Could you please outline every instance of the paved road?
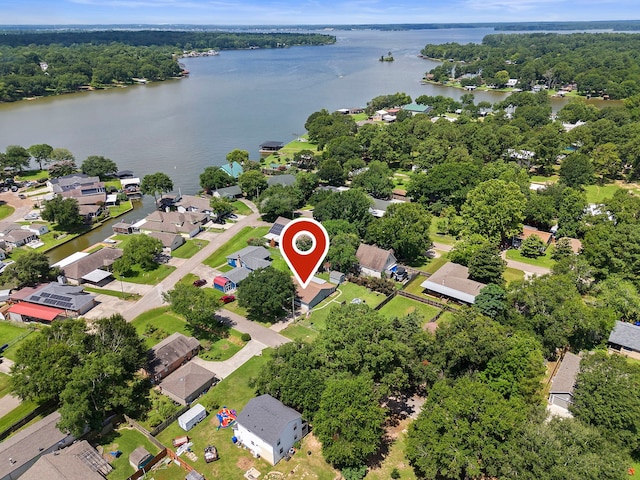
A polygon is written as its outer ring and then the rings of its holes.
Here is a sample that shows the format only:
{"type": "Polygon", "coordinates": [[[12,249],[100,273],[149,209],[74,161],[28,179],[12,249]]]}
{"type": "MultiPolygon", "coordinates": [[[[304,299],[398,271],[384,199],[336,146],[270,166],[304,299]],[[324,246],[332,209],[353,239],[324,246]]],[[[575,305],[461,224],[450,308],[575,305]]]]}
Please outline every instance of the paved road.
{"type": "MultiPolygon", "coordinates": [[[[501,257],[505,258],[508,267],[524,271],[526,276],[537,275],[543,275],[551,272],[551,270],[547,268],[507,259],[505,257],[505,252],[503,252],[501,257]]],[[[435,249],[447,252],[451,251],[454,246],[437,242],[433,242],[435,249]]]]}
{"type": "Polygon", "coordinates": [[[204,260],[229,240],[240,230],[246,226],[253,226],[268,225],[260,220],[257,211],[243,218],[222,233],[216,235],[211,241],[192,257],[183,262],[166,278],[148,292],[132,306],[122,313],[129,322],[139,315],[153,308],[159,307],[163,304],[162,293],[172,289],[179,280],[187,274],[198,270],[204,260]]]}

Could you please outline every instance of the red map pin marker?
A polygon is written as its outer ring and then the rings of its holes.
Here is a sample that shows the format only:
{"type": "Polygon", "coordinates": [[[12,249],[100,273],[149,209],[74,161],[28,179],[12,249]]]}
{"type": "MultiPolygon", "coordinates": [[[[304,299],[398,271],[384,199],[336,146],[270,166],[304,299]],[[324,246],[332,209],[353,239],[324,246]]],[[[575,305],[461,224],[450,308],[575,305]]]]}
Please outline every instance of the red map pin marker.
{"type": "Polygon", "coordinates": [[[303,288],[307,287],[311,280],[314,272],[318,269],[328,252],[329,246],[329,236],[322,224],[315,220],[306,218],[299,218],[288,223],[281,232],[280,239],[280,250],[283,256],[299,283],[303,288]],[[298,248],[296,244],[297,240],[302,236],[306,236],[310,238],[312,242],[311,248],[307,251],[303,251],[298,248]]]}

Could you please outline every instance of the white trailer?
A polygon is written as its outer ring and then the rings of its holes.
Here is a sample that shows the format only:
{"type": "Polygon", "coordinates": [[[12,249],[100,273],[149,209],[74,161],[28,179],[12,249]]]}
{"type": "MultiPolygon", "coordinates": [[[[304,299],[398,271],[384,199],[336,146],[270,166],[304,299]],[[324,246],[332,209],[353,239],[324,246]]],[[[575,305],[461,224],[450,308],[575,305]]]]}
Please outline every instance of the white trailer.
{"type": "Polygon", "coordinates": [[[186,431],[188,431],[205,418],[207,414],[206,409],[201,404],[197,404],[179,417],[178,418],[178,425],[186,431]]]}

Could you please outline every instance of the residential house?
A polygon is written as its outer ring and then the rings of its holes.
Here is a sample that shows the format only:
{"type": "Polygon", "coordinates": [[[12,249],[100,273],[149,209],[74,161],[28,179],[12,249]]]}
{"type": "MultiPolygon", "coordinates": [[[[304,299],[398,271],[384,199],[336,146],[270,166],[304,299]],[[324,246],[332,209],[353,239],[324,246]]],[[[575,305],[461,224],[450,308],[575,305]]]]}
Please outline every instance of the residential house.
{"type": "Polygon", "coordinates": [[[610,335],[608,340],[609,350],[615,352],[640,361],[640,326],[630,323],[620,321],[616,321],[615,326],[610,335]]]}
{"type": "Polygon", "coordinates": [[[197,235],[202,229],[204,224],[208,222],[209,218],[207,214],[196,212],[188,212],[182,213],[174,211],[166,212],[154,211],[145,218],[145,222],[139,225],[139,229],[141,233],[148,234],[152,232],[159,232],[179,234],[188,239],[197,235]]]}
{"type": "Polygon", "coordinates": [[[169,254],[181,246],[186,242],[185,238],[181,235],[172,233],[158,232],[152,232],[148,235],[161,241],[163,246],[164,251],[169,254]]]}
{"type": "Polygon", "coordinates": [[[280,236],[282,231],[287,224],[293,220],[280,216],[279,216],[270,228],[269,232],[263,237],[269,242],[273,241],[274,245],[278,245],[280,240],[280,236]]]}
{"type": "Polygon", "coordinates": [[[295,279],[294,284],[296,287],[296,297],[295,304],[301,307],[301,311],[309,311],[337,290],[336,289],[336,285],[317,278],[313,277],[311,281],[306,288],[302,288],[295,279]]]}
{"type": "Polygon", "coordinates": [[[89,204],[91,205],[84,204],[80,204],[79,207],[79,214],[82,219],[83,223],[91,223],[94,219],[99,217],[105,212],[104,208],[104,204],[89,204]]]}
{"type": "Polygon", "coordinates": [[[174,205],[179,213],[191,212],[197,212],[206,214],[210,217],[215,216],[210,205],[210,199],[202,197],[190,195],[184,195],[174,202],[174,205]]]}
{"type": "Polygon", "coordinates": [[[67,316],[74,316],[83,315],[96,305],[95,295],[85,292],[81,286],[65,285],[55,282],[51,282],[31,289],[26,289],[26,295],[20,296],[19,294],[24,288],[12,295],[12,300],[20,299],[21,303],[26,303],[54,308],[57,309],[62,309],[67,316]]]}
{"type": "Polygon", "coordinates": [[[219,167],[223,170],[223,171],[233,178],[238,179],[239,176],[243,173],[243,169],[241,165],[237,162],[233,161],[230,165],[226,164],[219,167]]]}
{"type": "Polygon", "coordinates": [[[402,110],[406,111],[410,113],[414,116],[418,114],[429,114],[433,109],[433,107],[427,105],[423,105],[415,103],[410,103],[402,107],[402,110]]]}
{"type": "Polygon", "coordinates": [[[549,405],[557,407],[555,411],[562,415],[569,416],[569,407],[573,402],[573,395],[576,379],[580,366],[581,357],[568,351],[564,356],[556,374],[553,378],[549,394],[549,405]]]}
{"type": "Polygon", "coordinates": [[[46,306],[32,304],[25,302],[15,304],[11,305],[7,312],[9,320],[19,322],[33,322],[50,323],[55,320],[59,319],[63,319],[67,317],[65,310],[46,306]]]}
{"type": "Polygon", "coordinates": [[[66,280],[73,284],[79,285],[85,282],[97,284],[102,284],[107,280],[112,278],[111,268],[114,262],[123,255],[122,249],[112,248],[103,248],[83,257],[74,262],[62,267],[66,280]]]}
{"type": "Polygon", "coordinates": [[[162,393],[166,395],[174,401],[182,405],[187,405],[191,403],[214,384],[218,381],[212,372],[193,362],[188,362],[166,377],[160,384],[160,389],[162,393]]]}
{"type": "Polygon", "coordinates": [[[118,222],[114,224],[113,223],[112,228],[114,234],[130,234],[137,233],[137,229],[135,228],[133,224],[131,224],[124,222],[118,222]]]}
{"type": "Polygon", "coordinates": [[[506,86],[506,87],[511,88],[515,87],[517,84],[519,80],[517,79],[511,79],[511,78],[507,81],[506,86]]]}
{"type": "Polygon", "coordinates": [[[49,178],[46,183],[47,186],[52,193],[61,193],[67,190],[71,190],[76,188],[94,184],[100,182],[99,176],[91,176],[81,173],[77,173],[55,178],[49,178]]]}
{"type": "Polygon", "coordinates": [[[282,403],[270,395],[266,394],[251,399],[237,417],[233,427],[235,436],[239,442],[251,451],[254,455],[258,455],[273,466],[289,454],[290,449],[308,433],[307,424],[303,422],[300,413],[282,403]]]}
{"type": "Polygon", "coordinates": [[[545,232],[534,227],[525,225],[523,228],[522,233],[517,236],[513,237],[511,243],[513,248],[519,249],[526,238],[533,236],[537,237],[544,243],[544,251],[552,243],[553,239],[553,234],[550,232],[545,232]]]}
{"type": "Polygon", "coordinates": [[[296,181],[296,176],[292,174],[283,174],[279,175],[275,175],[268,177],[267,182],[268,186],[278,185],[287,186],[291,186],[295,185],[296,181]]]}
{"type": "Polygon", "coordinates": [[[226,257],[228,265],[235,267],[242,267],[252,271],[259,268],[265,268],[271,265],[269,250],[261,246],[248,246],[226,257]]]}
{"type": "Polygon", "coordinates": [[[113,469],[109,462],[93,447],[84,439],[60,450],[41,456],[36,462],[25,474],[20,477],[21,480],[103,480],[113,469]]]}
{"type": "Polygon", "coordinates": [[[14,480],[20,477],[42,456],[71,444],[75,438],[73,435],[59,430],[56,425],[62,416],[56,411],[13,435],[0,443],[0,480],[14,480]]]}
{"type": "Polygon", "coordinates": [[[242,191],[239,186],[235,185],[228,187],[217,189],[213,192],[213,196],[220,198],[232,199],[242,197],[242,191]]]}
{"type": "Polygon", "coordinates": [[[151,378],[154,383],[158,383],[196,355],[200,349],[200,345],[197,339],[193,337],[188,337],[180,333],[176,332],[159,343],[149,350],[148,355],[148,361],[146,369],[151,378]]]}
{"type": "Polygon", "coordinates": [[[421,284],[422,287],[430,292],[450,298],[464,303],[471,304],[475,303],[475,298],[486,285],[486,284],[469,279],[469,273],[467,267],[451,262],[447,262],[421,284]]]}
{"type": "Polygon", "coordinates": [[[29,230],[18,228],[0,236],[0,240],[4,241],[5,245],[8,247],[15,248],[23,246],[31,242],[38,241],[39,239],[38,235],[34,232],[29,230]]]}
{"type": "Polygon", "coordinates": [[[34,233],[39,237],[49,232],[48,227],[46,224],[36,223],[32,223],[28,225],[22,225],[21,229],[29,231],[34,233]]]}
{"type": "Polygon", "coordinates": [[[392,249],[386,250],[380,248],[374,245],[360,244],[357,250],[356,255],[359,263],[361,275],[371,276],[380,278],[384,274],[389,277],[397,265],[397,261],[392,249]]]}

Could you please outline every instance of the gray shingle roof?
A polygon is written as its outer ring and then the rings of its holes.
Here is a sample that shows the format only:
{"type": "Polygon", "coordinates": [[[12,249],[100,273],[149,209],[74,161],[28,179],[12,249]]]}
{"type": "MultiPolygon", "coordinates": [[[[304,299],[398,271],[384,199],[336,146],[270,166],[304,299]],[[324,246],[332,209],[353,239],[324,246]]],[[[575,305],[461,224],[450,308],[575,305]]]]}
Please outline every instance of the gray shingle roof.
{"type": "Polygon", "coordinates": [[[615,326],[609,337],[609,343],[619,345],[628,349],[640,352],[640,327],[627,322],[617,321],[616,322],[615,326]]]}
{"type": "Polygon", "coordinates": [[[251,271],[245,268],[241,267],[237,267],[232,270],[221,275],[227,278],[235,284],[237,285],[241,282],[248,277],[251,271]]]}
{"type": "Polygon", "coordinates": [[[550,390],[550,394],[558,394],[565,393],[572,394],[574,389],[576,379],[580,366],[581,357],[568,351],[564,357],[556,375],[552,381],[552,385],[550,390]]]}
{"type": "Polygon", "coordinates": [[[82,286],[62,285],[55,282],[51,282],[42,288],[24,298],[24,301],[41,305],[73,311],[83,311],[88,305],[95,303],[95,295],[85,292],[82,286]]]}
{"type": "Polygon", "coordinates": [[[189,362],[184,365],[168,376],[161,382],[160,386],[162,389],[171,393],[175,396],[184,400],[208,383],[212,381],[215,377],[213,373],[201,366],[192,362],[189,362]]]}
{"type": "Polygon", "coordinates": [[[105,476],[114,469],[87,441],[83,440],[61,450],[43,456],[20,478],[24,480],[104,480],[105,476]]]}
{"type": "Polygon", "coordinates": [[[265,259],[269,258],[270,254],[266,248],[259,246],[248,246],[227,256],[226,258],[236,260],[239,256],[243,262],[250,258],[265,259]]]}
{"type": "Polygon", "coordinates": [[[236,419],[237,423],[241,425],[271,445],[276,445],[278,440],[286,426],[291,422],[301,417],[299,413],[268,394],[265,394],[250,400],[244,408],[238,415],[236,419]]]}
{"type": "Polygon", "coordinates": [[[268,186],[278,185],[289,186],[296,184],[296,179],[295,175],[291,174],[284,174],[272,176],[267,179],[268,186]]]}

